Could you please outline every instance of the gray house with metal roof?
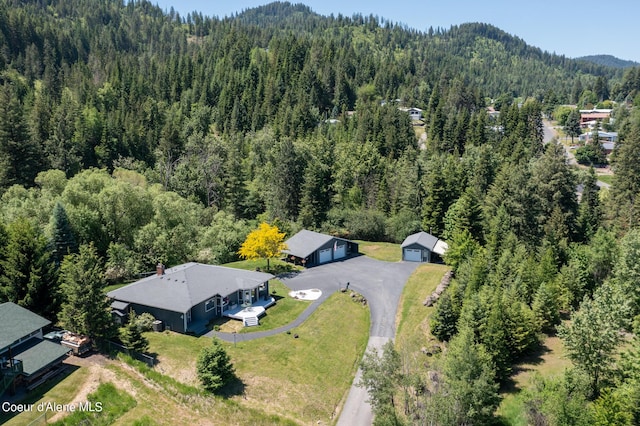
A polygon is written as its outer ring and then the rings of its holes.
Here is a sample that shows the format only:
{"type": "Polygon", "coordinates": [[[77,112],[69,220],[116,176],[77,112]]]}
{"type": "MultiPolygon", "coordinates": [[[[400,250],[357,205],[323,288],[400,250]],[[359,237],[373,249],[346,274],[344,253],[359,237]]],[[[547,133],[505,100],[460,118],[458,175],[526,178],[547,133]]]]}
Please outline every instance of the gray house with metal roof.
{"type": "Polygon", "coordinates": [[[25,380],[27,384],[37,383],[38,379],[60,363],[66,357],[70,350],[56,343],[43,339],[42,329],[50,325],[50,321],[12,302],[0,303],[0,395],[15,381],[25,380]]]}
{"type": "Polygon", "coordinates": [[[304,266],[314,266],[332,261],[343,259],[358,254],[358,244],[349,240],[307,230],[302,230],[285,242],[287,249],[283,251],[287,256],[287,260],[302,264],[304,266]]]}
{"type": "Polygon", "coordinates": [[[402,260],[406,261],[421,262],[436,262],[441,261],[441,257],[448,248],[447,243],[430,234],[423,232],[420,232],[407,236],[401,245],[402,249],[402,260]]]}
{"type": "Polygon", "coordinates": [[[269,293],[269,280],[275,278],[271,274],[192,262],[165,269],[163,265],[158,265],[156,274],[107,293],[108,297],[112,299],[112,313],[120,317],[125,317],[132,309],[136,314],[149,313],[162,322],[166,329],[183,333],[189,332],[199,334],[206,330],[206,325],[214,318],[225,316],[228,310],[236,308],[238,305],[249,306],[255,303],[265,307],[274,302],[269,293]]]}

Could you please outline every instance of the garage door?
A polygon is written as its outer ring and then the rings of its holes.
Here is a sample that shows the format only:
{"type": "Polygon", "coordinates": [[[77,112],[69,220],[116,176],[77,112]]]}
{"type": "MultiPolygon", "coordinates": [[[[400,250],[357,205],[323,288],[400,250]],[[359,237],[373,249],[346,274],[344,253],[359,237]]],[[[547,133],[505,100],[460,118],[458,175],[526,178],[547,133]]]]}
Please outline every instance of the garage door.
{"type": "Polygon", "coordinates": [[[342,258],[346,256],[346,244],[342,244],[344,245],[337,245],[336,248],[334,255],[334,259],[337,259],[342,258]]]}
{"type": "Polygon", "coordinates": [[[328,249],[320,250],[319,253],[319,263],[324,263],[328,262],[332,260],[332,250],[333,249],[329,248],[328,249]]]}
{"type": "Polygon", "coordinates": [[[419,249],[404,249],[404,259],[407,261],[421,262],[421,250],[419,249]]]}

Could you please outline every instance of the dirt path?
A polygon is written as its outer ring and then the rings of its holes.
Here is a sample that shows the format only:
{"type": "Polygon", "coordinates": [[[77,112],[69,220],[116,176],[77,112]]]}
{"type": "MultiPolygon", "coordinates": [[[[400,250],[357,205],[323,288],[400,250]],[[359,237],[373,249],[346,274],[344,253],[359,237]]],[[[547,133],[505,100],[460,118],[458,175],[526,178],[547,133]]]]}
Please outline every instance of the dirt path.
{"type": "MultiPolygon", "coordinates": [[[[118,388],[125,390],[128,393],[135,397],[137,393],[129,381],[119,379],[114,372],[105,367],[115,362],[100,354],[94,354],[87,357],[82,357],[70,356],[64,363],[70,365],[88,369],[89,375],[72,400],[69,404],[77,406],[80,403],[86,402],[89,394],[95,391],[101,383],[109,382],[113,384],[118,388]]],[[[47,421],[55,422],[70,414],[67,412],[58,412],[47,421]]]]}

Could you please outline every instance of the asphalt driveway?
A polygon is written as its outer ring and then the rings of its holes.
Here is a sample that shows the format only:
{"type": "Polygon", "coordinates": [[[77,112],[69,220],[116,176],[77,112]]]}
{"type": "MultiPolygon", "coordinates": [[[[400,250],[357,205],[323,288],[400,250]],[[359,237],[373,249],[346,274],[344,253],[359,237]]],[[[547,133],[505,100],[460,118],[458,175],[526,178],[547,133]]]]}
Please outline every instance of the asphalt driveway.
{"type": "Polygon", "coordinates": [[[301,290],[315,288],[322,290],[324,298],[344,287],[349,283],[349,289],[361,294],[367,299],[371,314],[371,323],[370,336],[391,338],[395,337],[395,319],[398,305],[403,288],[408,278],[419,264],[411,262],[404,262],[392,263],[380,261],[364,256],[357,257],[310,268],[292,276],[281,278],[285,285],[294,290],[301,290]]]}

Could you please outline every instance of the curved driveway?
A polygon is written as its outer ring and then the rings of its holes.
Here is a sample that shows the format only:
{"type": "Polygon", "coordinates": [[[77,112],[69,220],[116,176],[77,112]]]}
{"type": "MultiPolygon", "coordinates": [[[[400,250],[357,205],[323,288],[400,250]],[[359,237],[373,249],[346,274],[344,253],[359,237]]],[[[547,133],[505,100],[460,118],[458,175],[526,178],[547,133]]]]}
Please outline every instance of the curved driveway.
{"type": "MultiPolygon", "coordinates": [[[[395,337],[395,321],[399,302],[405,283],[420,263],[400,262],[393,263],[380,261],[364,256],[360,256],[307,269],[301,272],[279,277],[291,290],[301,290],[317,288],[323,292],[322,296],[311,304],[294,322],[280,328],[261,332],[236,334],[235,337],[238,342],[269,336],[289,330],[299,325],[310,316],[313,311],[332,294],[349,284],[349,288],[364,296],[367,300],[370,311],[371,323],[368,350],[375,348],[380,350],[387,341],[395,337]]],[[[367,390],[356,385],[360,380],[360,370],[355,378],[337,424],[348,426],[371,425],[373,420],[371,406],[366,402],[368,398],[367,390]]],[[[211,331],[207,336],[215,336],[227,341],[233,341],[235,335],[211,331]]]]}
{"type": "Polygon", "coordinates": [[[419,264],[410,262],[404,262],[392,263],[380,261],[364,256],[354,258],[310,268],[290,278],[281,278],[286,285],[293,290],[299,290],[319,288],[326,297],[349,283],[349,289],[361,294],[367,299],[371,314],[371,321],[370,336],[391,338],[395,337],[395,319],[398,305],[403,288],[408,278],[419,264]]]}

